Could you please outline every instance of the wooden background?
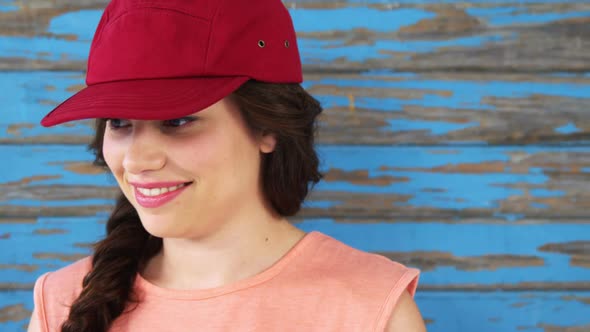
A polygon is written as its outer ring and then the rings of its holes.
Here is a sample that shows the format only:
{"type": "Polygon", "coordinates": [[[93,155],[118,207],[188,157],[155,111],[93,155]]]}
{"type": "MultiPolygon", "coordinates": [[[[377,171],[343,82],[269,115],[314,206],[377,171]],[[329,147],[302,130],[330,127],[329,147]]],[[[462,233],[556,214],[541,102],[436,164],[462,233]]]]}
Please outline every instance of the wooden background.
{"type": "MultiPolygon", "coordinates": [[[[324,103],[319,149],[327,177],[315,190],[300,217],[292,219],[304,230],[320,230],[358,248],[379,253],[423,270],[416,298],[431,331],[491,331],[573,332],[590,331],[590,56],[590,3],[557,0],[453,1],[325,0],[321,1],[286,1],[296,24],[305,74],[305,86],[324,103]]],[[[117,189],[114,180],[87,165],[91,158],[85,147],[92,129],[86,121],[46,129],[37,124],[46,112],[83,86],[85,58],[105,0],[0,0],[0,154],[4,160],[0,164],[0,331],[23,331],[32,308],[32,284],[41,273],[58,268],[88,254],[88,243],[102,237],[106,217],[117,189]]]]}

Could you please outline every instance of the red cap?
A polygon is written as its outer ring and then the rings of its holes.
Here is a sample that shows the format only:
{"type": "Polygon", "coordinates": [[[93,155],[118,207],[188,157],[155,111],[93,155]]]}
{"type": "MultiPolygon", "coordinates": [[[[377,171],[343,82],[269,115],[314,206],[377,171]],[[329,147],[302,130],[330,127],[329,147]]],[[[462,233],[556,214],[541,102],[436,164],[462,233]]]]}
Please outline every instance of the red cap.
{"type": "Polygon", "coordinates": [[[222,99],[250,79],[276,83],[302,83],[301,63],[294,29],[290,15],[280,0],[113,0],[107,6],[100,20],[91,45],[87,66],[86,87],[59,105],[42,119],[41,124],[46,127],[74,120],[93,118],[117,118],[151,120],[179,118],[199,111],[222,99]]]}

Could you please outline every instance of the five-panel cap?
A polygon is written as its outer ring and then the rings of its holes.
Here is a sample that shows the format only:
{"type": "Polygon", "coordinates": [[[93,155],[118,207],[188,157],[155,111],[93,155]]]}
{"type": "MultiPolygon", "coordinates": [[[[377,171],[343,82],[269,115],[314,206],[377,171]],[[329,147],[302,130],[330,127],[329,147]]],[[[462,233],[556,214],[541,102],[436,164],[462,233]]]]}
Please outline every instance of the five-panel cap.
{"type": "Polygon", "coordinates": [[[41,124],[46,127],[74,120],[93,118],[114,118],[151,120],[179,118],[200,111],[230,94],[250,79],[275,83],[302,83],[301,62],[292,20],[281,0],[112,0],[107,6],[100,20],[92,41],[87,66],[86,82],[87,86],[59,105],[42,119],[41,124]]]}

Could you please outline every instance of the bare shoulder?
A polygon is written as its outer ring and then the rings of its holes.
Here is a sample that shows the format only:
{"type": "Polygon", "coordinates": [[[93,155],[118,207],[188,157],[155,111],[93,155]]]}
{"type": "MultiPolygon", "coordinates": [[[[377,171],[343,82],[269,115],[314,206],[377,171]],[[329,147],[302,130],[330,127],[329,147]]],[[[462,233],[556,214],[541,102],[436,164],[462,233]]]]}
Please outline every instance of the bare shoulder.
{"type": "Polygon", "coordinates": [[[403,291],[396,305],[393,310],[387,325],[386,332],[395,332],[399,331],[410,332],[426,332],[424,321],[418,308],[414,300],[408,291],[403,291]]]}

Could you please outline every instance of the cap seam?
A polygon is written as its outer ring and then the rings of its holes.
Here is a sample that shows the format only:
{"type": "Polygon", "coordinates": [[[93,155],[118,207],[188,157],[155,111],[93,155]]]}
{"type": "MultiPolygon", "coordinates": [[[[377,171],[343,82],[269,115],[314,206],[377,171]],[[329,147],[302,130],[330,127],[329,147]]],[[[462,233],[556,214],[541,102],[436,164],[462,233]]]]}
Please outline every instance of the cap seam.
{"type": "Polygon", "coordinates": [[[224,0],[220,0],[219,3],[218,7],[216,8],[215,12],[212,17],[210,22],[209,29],[207,44],[207,48],[205,53],[205,57],[203,65],[203,73],[207,67],[209,58],[209,53],[211,45],[212,35],[214,30],[213,28],[218,15],[219,15],[220,9],[223,5],[224,4],[224,0]]]}
{"type": "Polygon", "coordinates": [[[210,22],[207,18],[196,16],[176,9],[160,7],[161,6],[143,6],[141,7],[136,7],[124,10],[124,11],[117,16],[108,22],[107,23],[103,29],[104,30],[105,30],[115,22],[122,17],[134,11],[144,9],[156,9],[164,11],[174,12],[180,14],[208,22],[210,22]]]}

